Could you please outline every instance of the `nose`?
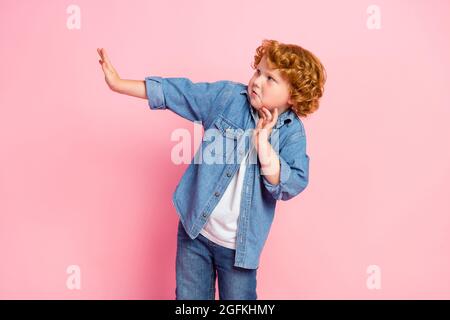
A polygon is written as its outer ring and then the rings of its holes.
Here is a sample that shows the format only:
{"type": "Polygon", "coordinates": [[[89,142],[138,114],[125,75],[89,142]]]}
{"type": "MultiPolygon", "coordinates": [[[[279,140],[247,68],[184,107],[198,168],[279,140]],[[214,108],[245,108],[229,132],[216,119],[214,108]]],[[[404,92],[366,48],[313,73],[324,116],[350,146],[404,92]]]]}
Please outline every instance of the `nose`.
{"type": "Polygon", "coordinates": [[[257,76],[254,80],[254,87],[258,89],[260,88],[261,77],[259,76],[257,76]]]}

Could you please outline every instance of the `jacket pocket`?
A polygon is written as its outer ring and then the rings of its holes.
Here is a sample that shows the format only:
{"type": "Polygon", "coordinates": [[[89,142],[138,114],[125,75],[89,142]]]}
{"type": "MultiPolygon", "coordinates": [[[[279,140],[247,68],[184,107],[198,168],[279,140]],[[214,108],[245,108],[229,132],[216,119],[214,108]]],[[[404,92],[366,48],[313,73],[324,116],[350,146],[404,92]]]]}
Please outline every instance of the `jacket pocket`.
{"type": "Polygon", "coordinates": [[[223,117],[224,116],[219,116],[213,123],[211,127],[205,131],[203,138],[202,143],[204,150],[204,156],[214,156],[214,154],[225,163],[225,161],[228,157],[232,155],[235,150],[240,139],[244,135],[244,130],[240,128],[229,120],[223,117]]]}

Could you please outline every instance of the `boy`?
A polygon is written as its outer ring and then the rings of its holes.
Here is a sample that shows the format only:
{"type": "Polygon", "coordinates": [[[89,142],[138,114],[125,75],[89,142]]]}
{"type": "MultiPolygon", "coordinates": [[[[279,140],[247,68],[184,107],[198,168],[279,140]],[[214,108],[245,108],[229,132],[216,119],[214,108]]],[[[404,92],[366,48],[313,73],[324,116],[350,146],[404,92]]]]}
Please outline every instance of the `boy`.
{"type": "Polygon", "coordinates": [[[296,45],[280,43],[274,40],[266,40],[257,48],[252,67],[256,70],[247,85],[231,81],[225,81],[192,83],[188,78],[175,78],[147,77],[143,80],[122,80],[113,67],[104,49],[97,49],[107,85],[116,92],[146,99],[151,110],[168,109],[186,119],[193,121],[200,121],[206,130],[194,160],[184,174],[173,195],[173,203],[179,217],[177,241],[176,270],[176,299],[215,299],[215,282],[218,275],[219,299],[241,299],[256,300],[256,271],[259,266],[259,259],[273,220],[277,200],[289,200],[304,190],[308,184],[309,168],[309,157],[306,152],[306,140],[305,131],[300,117],[305,117],[317,109],[326,79],[325,69],[317,57],[310,52],[296,45]],[[246,147],[245,133],[251,132],[250,147],[246,147]],[[211,133],[215,137],[211,143],[211,133]]]}

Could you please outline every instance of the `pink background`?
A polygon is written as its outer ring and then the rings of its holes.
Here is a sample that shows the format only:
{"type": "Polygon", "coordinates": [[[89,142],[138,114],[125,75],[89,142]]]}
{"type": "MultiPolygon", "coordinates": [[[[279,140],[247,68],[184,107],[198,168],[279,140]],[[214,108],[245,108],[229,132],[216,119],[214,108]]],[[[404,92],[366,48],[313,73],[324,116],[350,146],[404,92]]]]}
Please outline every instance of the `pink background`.
{"type": "Polygon", "coordinates": [[[299,44],[317,54],[327,69],[328,79],[320,110],[304,122],[308,136],[308,153],[311,159],[309,187],[299,196],[287,202],[279,202],[273,227],[262,255],[258,276],[258,299],[450,299],[450,90],[449,34],[450,8],[449,1],[259,1],[53,1],[1,0],[0,11],[0,299],[174,299],[177,216],[170,199],[187,165],[173,165],[169,154],[175,143],[169,137],[176,128],[194,129],[192,123],[168,111],[150,111],[146,100],[115,94],[106,86],[95,48],[104,47],[122,78],[138,80],[150,75],[190,77],[193,81],[232,80],[247,83],[253,71],[249,68],[256,48],[264,38],[299,44]],[[81,8],[81,30],[69,30],[66,25],[68,5],[75,4],[81,8]],[[381,30],[368,30],[366,9],[373,3],[381,8],[381,30]],[[66,267],[77,264],[81,269],[81,290],[68,290],[66,267]],[[370,290],[366,284],[370,264],[381,268],[381,290],[370,290]]]}

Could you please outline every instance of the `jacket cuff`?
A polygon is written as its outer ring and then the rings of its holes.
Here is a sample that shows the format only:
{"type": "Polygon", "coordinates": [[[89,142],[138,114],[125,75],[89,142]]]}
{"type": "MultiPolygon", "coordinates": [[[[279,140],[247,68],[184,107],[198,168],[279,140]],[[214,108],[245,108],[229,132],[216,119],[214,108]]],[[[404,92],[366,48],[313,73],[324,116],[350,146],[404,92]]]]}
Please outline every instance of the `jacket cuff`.
{"type": "Polygon", "coordinates": [[[150,109],[166,109],[163,90],[162,86],[162,82],[163,78],[161,77],[154,76],[150,77],[146,77],[145,80],[146,91],[148,102],[150,109]]]}
{"type": "Polygon", "coordinates": [[[272,184],[267,180],[265,175],[263,175],[263,182],[268,191],[269,191],[276,200],[281,200],[282,196],[282,189],[288,180],[291,174],[291,169],[290,167],[283,158],[279,155],[280,167],[280,180],[278,184],[276,185],[272,184]]]}

